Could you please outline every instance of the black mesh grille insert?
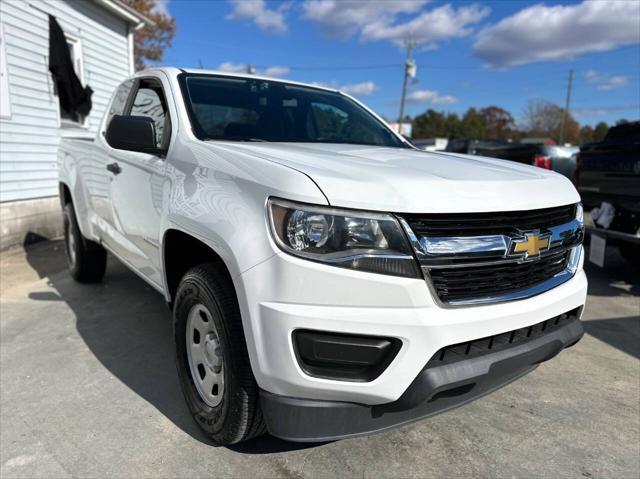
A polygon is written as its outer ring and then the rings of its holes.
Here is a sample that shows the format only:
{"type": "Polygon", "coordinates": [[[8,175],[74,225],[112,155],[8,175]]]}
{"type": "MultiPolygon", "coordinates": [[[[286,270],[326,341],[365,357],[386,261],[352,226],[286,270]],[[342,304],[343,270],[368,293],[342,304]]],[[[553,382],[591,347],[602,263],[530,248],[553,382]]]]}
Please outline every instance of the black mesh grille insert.
{"type": "Polygon", "coordinates": [[[523,263],[507,263],[496,265],[489,265],[436,269],[431,269],[429,272],[433,286],[439,298],[444,302],[459,301],[480,297],[497,295],[529,288],[550,278],[561,272],[566,268],[569,251],[564,251],[559,253],[549,255],[541,259],[523,263]]]}
{"type": "Polygon", "coordinates": [[[505,234],[513,234],[519,230],[524,231],[541,229],[570,222],[575,216],[575,204],[565,206],[535,210],[492,213],[446,214],[403,214],[402,216],[409,224],[416,235],[421,236],[467,236],[505,234]]]}
{"type": "Polygon", "coordinates": [[[517,346],[540,337],[552,331],[564,326],[572,321],[578,320],[581,308],[577,308],[569,312],[531,326],[463,343],[447,346],[437,351],[428,362],[426,368],[435,367],[469,359],[517,346]]]}
{"type": "Polygon", "coordinates": [[[414,247],[419,256],[420,262],[433,286],[434,291],[442,302],[454,305],[487,303],[523,298],[543,292],[538,286],[546,282],[549,289],[569,279],[570,275],[559,276],[566,271],[572,248],[582,243],[583,232],[576,221],[576,204],[534,210],[485,213],[432,214],[402,214],[401,216],[419,240],[414,247]],[[538,231],[552,234],[552,247],[526,260],[510,253],[512,240],[521,240],[538,231]],[[467,239],[472,236],[505,236],[504,247],[494,247],[501,241],[482,239],[467,239]],[[465,251],[461,246],[466,240],[468,245],[477,240],[477,249],[465,251]],[[565,224],[566,230],[547,230],[565,224]],[[447,252],[447,245],[451,245],[451,252],[447,252]],[[456,248],[465,252],[456,254],[456,248]],[[432,238],[432,242],[424,241],[432,238]],[[490,245],[483,250],[485,244],[490,245]],[[427,253],[429,247],[434,248],[427,253]]]}

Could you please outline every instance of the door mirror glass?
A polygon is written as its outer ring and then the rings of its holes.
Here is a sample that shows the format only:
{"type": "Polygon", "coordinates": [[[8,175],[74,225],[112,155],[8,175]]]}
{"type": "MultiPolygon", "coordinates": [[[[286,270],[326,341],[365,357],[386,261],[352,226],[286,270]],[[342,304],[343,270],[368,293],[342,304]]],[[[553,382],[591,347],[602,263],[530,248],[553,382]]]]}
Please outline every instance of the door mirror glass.
{"type": "Polygon", "coordinates": [[[161,154],[162,152],[156,145],[156,129],[154,120],[146,116],[132,116],[114,115],[107,128],[106,135],[106,141],[112,148],[124,150],[141,152],[153,154],[161,154]]]}

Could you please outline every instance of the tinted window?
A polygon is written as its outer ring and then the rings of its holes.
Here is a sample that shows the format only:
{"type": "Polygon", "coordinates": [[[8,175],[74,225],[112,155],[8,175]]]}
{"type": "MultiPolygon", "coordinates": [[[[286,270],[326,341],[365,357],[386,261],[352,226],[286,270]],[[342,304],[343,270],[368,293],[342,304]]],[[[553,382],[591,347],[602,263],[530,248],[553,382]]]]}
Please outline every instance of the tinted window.
{"type": "Polygon", "coordinates": [[[164,145],[164,136],[167,113],[166,103],[161,86],[157,82],[142,80],[131,105],[129,114],[133,116],[144,116],[152,118],[154,120],[156,131],[156,145],[159,149],[164,145]]]}
{"type": "Polygon", "coordinates": [[[405,146],[386,126],[353,101],[338,93],[272,81],[253,79],[241,79],[206,75],[184,75],[181,79],[183,91],[195,134],[202,139],[212,139],[244,141],[346,143],[400,147],[405,146]]]}
{"type": "Polygon", "coordinates": [[[128,80],[120,85],[117,89],[112,102],[110,108],[107,119],[107,126],[114,115],[122,115],[126,107],[128,98],[133,84],[133,80],[128,80]]]}

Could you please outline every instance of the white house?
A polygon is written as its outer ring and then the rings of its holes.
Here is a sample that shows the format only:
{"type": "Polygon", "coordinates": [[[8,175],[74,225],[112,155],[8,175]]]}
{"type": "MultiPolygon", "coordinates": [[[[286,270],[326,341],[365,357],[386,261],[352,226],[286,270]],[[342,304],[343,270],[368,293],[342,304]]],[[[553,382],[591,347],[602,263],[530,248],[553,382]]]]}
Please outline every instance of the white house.
{"type": "Polygon", "coordinates": [[[60,206],[57,198],[58,190],[56,158],[60,137],[72,136],[93,137],[112,93],[118,84],[134,71],[133,32],[149,21],[119,0],[0,0],[0,249],[24,242],[31,236],[55,237],[61,234],[60,206]],[[93,91],[92,108],[87,117],[71,119],[62,111],[49,68],[49,14],[56,18],[65,35],[75,71],[83,86],[89,85],[93,91]]]}

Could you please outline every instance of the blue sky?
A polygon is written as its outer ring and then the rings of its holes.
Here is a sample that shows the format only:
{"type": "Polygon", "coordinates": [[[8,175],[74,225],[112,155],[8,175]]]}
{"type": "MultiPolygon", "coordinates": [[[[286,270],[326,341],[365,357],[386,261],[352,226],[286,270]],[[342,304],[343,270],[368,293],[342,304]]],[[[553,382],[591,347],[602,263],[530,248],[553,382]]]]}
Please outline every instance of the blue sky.
{"type": "Polygon", "coordinates": [[[233,71],[251,63],[258,72],[293,80],[332,85],[346,90],[389,119],[397,118],[401,91],[405,50],[402,43],[410,34],[418,44],[413,55],[417,65],[417,82],[410,86],[406,113],[416,115],[430,108],[461,113],[469,107],[502,106],[520,118],[529,99],[542,99],[564,105],[569,70],[574,69],[574,85],[571,106],[573,115],[583,124],[640,118],[640,0],[543,2],[507,1],[448,2],[416,0],[384,0],[362,1],[337,0],[277,1],[251,0],[228,1],[196,0],[162,0],[159,5],[176,19],[177,33],[172,46],[166,53],[162,64],[233,71]]]}

